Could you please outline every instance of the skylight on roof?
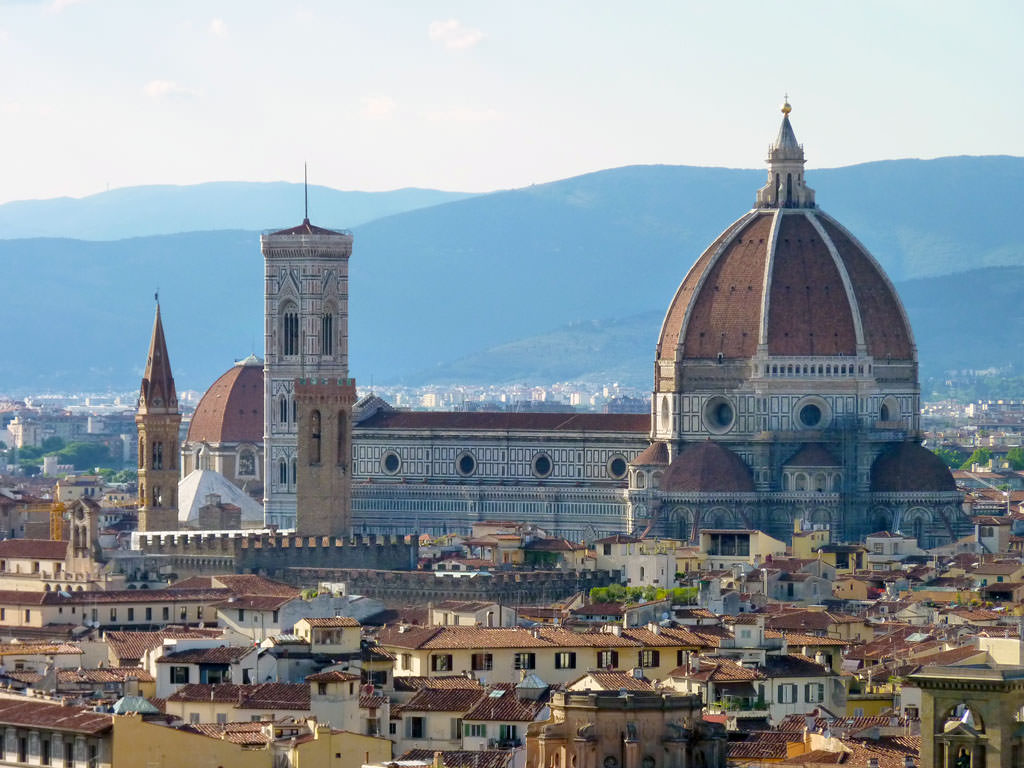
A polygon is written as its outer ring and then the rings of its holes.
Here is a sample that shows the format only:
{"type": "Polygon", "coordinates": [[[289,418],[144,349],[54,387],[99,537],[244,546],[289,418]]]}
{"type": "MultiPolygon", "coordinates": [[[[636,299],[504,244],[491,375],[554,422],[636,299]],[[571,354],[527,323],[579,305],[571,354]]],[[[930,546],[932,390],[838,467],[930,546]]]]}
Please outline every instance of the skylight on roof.
{"type": "Polygon", "coordinates": [[[503,689],[497,689],[490,691],[489,698],[496,698],[494,699],[500,698],[507,692],[503,689]]]}

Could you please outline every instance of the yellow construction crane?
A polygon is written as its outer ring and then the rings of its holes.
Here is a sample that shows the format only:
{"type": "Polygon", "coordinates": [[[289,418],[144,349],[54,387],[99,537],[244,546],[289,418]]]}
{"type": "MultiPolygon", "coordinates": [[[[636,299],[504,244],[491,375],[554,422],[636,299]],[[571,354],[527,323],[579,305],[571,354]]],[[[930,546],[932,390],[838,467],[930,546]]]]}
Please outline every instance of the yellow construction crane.
{"type": "Polygon", "coordinates": [[[50,539],[58,541],[63,539],[63,524],[66,507],[64,503],[55,499],[50,508],[50,539]]]}

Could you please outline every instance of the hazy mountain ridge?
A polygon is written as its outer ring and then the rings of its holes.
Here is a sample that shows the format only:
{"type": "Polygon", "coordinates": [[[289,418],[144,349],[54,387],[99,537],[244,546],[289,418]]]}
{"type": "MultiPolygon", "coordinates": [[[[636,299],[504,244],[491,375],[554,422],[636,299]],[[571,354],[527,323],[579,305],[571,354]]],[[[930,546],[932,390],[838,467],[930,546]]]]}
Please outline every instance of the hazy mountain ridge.
{"type": "MultiPolygon", "coordinates": [[[[302,183],[276,182],[211,182],[197,185],[152,185],[120,188],[79,198],[66,197],[42,200],[15,201],[0,205],[0,238],[63,237],[88,240],[109,240],[186,232],[235,229],[254,230],[291,226],[303,217],[304,192],[302,183]]],[[[310,216],[323,225],[349,228],[382,217],[471,197],[469,193],[411,188],[379,192],[344,191],[316,185],[309,187],[310,216]]]]}
{"type": "MultiPolygon", "coordinates": [[[[683,276],[708,243],[749,207],[765,175],[760,171],[662,166],[635,166],[398,213],[353,227],[356,239],[351,265],[351,371],[358,380],[421,382],[470,376],[488,381],[606,377],[648,385],[658,322],[683,276]]],[[[171,357],[180,388],[204,388],[235,359],[263,349],[263,266],[256,232],[227,230],[98,242],[38,238],[0,241],[0,262],[6,266],[0,317],[8,353],[0,372],[0,389],[133,387],[142,367],[152,319],[152,294],[160,289],[171,357]]],[[[1024,158],[968,157],[921,161],[890,161],[808,173],[819,204],[859,237],[897,282],[911,315],[924,370],[1024,363],[1024,351],[1000,329],[1015,333],[1024,319],[1015,299],[1024,280],[1024,234],[1016,225],[1016,201],[1024,197],[1024,158]],[[991,265],[1013,265],[1002,273],[976,269],[949,279],[948,274],[991,265]]],[[[289,219],[290,204],[267,220],[283,225],[297,222],[302,211],[289,219]]]]}

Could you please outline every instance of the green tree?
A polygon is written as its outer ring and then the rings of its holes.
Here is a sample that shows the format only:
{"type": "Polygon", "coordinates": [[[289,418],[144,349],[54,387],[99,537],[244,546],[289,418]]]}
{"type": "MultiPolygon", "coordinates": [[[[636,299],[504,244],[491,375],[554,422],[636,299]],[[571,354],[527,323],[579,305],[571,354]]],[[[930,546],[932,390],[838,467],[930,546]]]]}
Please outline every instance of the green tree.
{"type": "Polygon", "coordinates": [[[108,466],[116,462],[114,462],[107,447],[100,443],[72,442],[57,452],[59,463],[72,465],[77,470],[87,470],[96,467],[108,466]]]}
{"type": "Polygon", "coordinates": [[[1006,454],[1006,458],[1010,466],[1014,470],[1024,470],[1024,448],[1019,446],[1010,449],[1006,454]]]}
{"type": "Polygon", "coordinates": [[[611,584],[608,588],[608,596],[610,602],[623,602],[626,597],[626,588],[620,584],[611,584]]]}
{"type": "Polygon", "coordinates": [[[65,441],[58,436],[51,436],[44,439],[41,446],[44,454],[54,453],[59,451],[65,447],[65,441]]]}
{"type": "Polygon", "coordinates": [[[590,590],[589,595],[591,603],[603,603],[610,602],[609,591],[608,587],[595,587],[590,590]]]}
{"type": "Polygon", "coordinates": [[[991,460],[991,452],[988,448],[982,447],[978,447],[971,455],[968,459],[963,462],[960,469],[970,470],[972,465],[977,464],[985,465],[991,460]]]}
{"type": "Polygon", "coordinates": [[[940,446],[932,450],[950,469],[957,469],[961,467],[966,458],[966,454],[956,449],[944,446],[940,446]]]}
{"type": "Polygon", "coordinates": [[[19,459],[24,460],[32,460],[41,458],[43,454],[43,450],[41,447],[31,446],[24,446],[18,450],[19,459]]]}

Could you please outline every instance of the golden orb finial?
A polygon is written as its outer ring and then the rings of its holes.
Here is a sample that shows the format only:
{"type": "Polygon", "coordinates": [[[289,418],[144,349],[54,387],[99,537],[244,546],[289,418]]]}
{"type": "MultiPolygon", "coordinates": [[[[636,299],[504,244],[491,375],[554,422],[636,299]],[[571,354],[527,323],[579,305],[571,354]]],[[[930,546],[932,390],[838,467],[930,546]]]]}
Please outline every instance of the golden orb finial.
{"type": "Polygon", "coordinates": [[[784,101],[781,107],[781,111],[784,115],[788,115],[792,110],[792,108],[788,101],[788,93],[784,97],[784,101]]]}

